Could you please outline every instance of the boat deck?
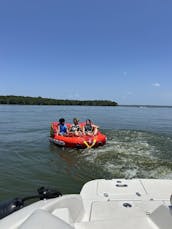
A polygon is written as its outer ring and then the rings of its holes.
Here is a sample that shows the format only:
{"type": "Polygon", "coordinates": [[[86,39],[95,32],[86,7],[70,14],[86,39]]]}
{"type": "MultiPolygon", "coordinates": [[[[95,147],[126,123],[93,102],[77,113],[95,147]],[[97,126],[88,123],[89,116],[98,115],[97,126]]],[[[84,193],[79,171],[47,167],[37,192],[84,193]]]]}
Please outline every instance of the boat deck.
{"type": "Polygon", "coordinates": [[[81,195],[86,205],[85,208],[89,214],[89,218],[87,213],[85,217],[85,222],[75,224],[76,228],[119,228],[123,229],[128,228],[138,228],[142,229],[143,228],[147,229],[156,228],[168,228],[168,229],[172,228],[172,212],[169,207],[170,205],[170,197],[172,193],[172,181],[168,180],[144,179],[135,179],[131,180],[120,179],[116,179],[112,180],[104,180],[92,181],[82,188],[81,195]],[[88,206],[89,201],[92,203],[88,206]],[[167,222],[170,222],[169,227],[167,222]]]}
{"type": "Polygon", "coordinates": [[[80,229],[110,229],[114,228],[127,229],[132,229],[136,228],[143,229],[172,229],[172,212],[170,200],[172,192],[172,180],[140,179],[131,179],[133,180],[118,179],[106,180],[102,179],[88,182],[83,187],[80,194],[76,195],[65,195],[58,198],[37,202],[29,206],[24,208],[17,212],[12,214],[0,221],[0,228],[5,229],[26,229],[30,228],[45,229],[43,228],[56,229],[60,228],[69,229],[73,228],[80,229]]]}

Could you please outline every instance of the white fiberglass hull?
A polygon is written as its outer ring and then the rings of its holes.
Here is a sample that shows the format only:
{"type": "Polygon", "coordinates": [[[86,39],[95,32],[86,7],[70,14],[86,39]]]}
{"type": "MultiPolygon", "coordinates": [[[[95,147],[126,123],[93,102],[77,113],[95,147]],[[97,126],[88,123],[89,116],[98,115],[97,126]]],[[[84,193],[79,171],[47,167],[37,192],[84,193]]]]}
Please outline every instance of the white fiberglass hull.
{"type": "Polygon", "coordinates": [[[170,207],[170,197],[172,193],[172,180],[144,179],[131,179],[133,180],[117,179],[107,180],[101,179],[103,180],[94,180],[89,182],[84,185],[79,195],[64,195],[64,196],[48,200],[39,201],[24,208],[0,220],[0,229],[46,229],[44,228],[52,229],[68,229],[72,228],[81,229],[104,229],[102,228],[110,229],[114,228],[123,229],[157,229],[155,228],[164,229],[172,229],[172,211],[170,207]]]}

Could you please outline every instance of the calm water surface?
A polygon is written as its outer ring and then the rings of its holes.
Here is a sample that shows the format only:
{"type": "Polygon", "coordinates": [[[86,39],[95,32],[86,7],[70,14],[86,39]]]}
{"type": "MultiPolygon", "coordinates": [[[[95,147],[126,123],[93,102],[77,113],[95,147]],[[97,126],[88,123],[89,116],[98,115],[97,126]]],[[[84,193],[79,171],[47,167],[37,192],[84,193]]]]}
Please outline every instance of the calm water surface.
{"type": "Polygon", "coordinates": [[[92,179],[103,178],[172,178],[172,108],[155,108],[113,107],[96,107],[74,106],[36,106],[0,105],[0,199],[29,195],[35,193],[38,187],[45,186],[56,188],[65,193],[78,193],[84,183],[92,179]],[[49,129],[51,121],[55,121],[61,117],[65,117],[67,122],[72,122],[72,117],[79,117],[81,122],[88,118],[92,119],[96,124],[100,126],[102,132],[107,135],[108,140],[105,146],[95,149],[76,150],[70,149],[60,148],[49,143],[49,129]]]}

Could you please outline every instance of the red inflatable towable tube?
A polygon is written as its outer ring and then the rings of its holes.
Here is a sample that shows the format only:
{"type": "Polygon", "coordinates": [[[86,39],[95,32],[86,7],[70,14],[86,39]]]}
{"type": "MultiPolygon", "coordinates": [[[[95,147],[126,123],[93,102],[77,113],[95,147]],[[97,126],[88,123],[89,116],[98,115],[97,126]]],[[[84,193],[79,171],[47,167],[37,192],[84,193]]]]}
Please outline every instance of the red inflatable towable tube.
{"type": "MultiPolygon", "coordinates": [[[[50,142],[51,142],[59,146],[61,146],[73,148],[81,148],[79,149],[86,148],[90,148],[95,147],[102,146],[105,144],[106,144],[107,137],[99,131],[98,131],[97,135],[93,136],[81,135],[83,136],[64,136],[56,134],[53,133],[56,133],[58,125],[58,122],[53,122],[51,125],[50,142]]],[[[71,124],[70,123],[66,123],[67,127],[70,128],[71,124]]],[[[80,123],[81,129],[85,123],[80,123]]]]}

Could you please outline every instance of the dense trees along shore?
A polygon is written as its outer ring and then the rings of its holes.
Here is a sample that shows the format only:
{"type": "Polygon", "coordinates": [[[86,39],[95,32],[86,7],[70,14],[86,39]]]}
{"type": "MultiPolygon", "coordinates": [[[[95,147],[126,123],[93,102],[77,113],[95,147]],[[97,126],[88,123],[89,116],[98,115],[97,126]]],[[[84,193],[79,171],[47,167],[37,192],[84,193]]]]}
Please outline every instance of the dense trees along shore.
{"type": "Polygon", "coordinates": [[[55,99],[38,97],[20,96],[9,95],[7,96],[0,96],[0,104],[6,104],[31,105],[76,105],[95,106],[116,106],[118,105],[117,102],[112,101],[108,100],[69,100],[55,99]]]}

